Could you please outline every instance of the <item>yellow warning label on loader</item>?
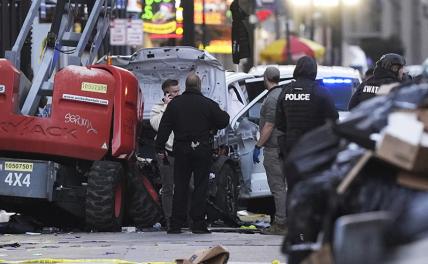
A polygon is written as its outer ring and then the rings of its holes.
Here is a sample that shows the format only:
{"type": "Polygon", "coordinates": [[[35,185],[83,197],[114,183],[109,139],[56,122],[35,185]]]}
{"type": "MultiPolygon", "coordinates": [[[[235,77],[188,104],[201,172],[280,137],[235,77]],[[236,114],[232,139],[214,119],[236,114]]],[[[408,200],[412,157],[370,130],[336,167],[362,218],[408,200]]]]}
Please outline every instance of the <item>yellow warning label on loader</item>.
{"type": "Polygon", "coordinates": [[[82,82],[81,86],[81,90],[84,91],[100,93],[107,93],[107,85],[105,84],[92,83],[86,82],[82,82]]]}

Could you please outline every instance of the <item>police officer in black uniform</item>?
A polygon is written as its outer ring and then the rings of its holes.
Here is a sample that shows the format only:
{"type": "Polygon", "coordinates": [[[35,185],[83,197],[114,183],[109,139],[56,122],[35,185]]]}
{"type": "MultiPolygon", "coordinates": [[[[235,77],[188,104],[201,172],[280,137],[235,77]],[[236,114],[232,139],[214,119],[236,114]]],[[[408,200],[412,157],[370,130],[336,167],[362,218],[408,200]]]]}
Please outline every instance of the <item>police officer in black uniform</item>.
{"type": "Polygon", "coordinates": [[[382,85],[400,82],[403,80],[404,68],[406,63],[404,58],[400,55],[393,53],[389,53],[382,56],[376,63],[373,76],[360,84],[351,99],[348,108],[350,110],[355,107],[363,101],[367,100],[371,98],[375,97],[381,86],[382,85]]]}
{"type": "MultiPolygon", "coordinates": [[[[318,82],[315,81],[317,73],[317,64],[313,58],[306,56],[299,59],[293,74],[294,81],[285,86],[281,94],[278,99],[277,111],[275,124],[277,128],[286,134],[278,138],[283,158],[285,159],[290,150],[294,146],[301,136],[309,131],[326,123],[326,120],[330,119],[334,121],[338,119],[338,113],[330,94],[325,88],[319,86],[318,82]]],[[[287,184],[290,192],[293,183],[289,181],[287,184]]]]}
{"type": "Polygon", "coordinates": [[[201,80],[196,74],[190,73],[186,80],[186,87],[185,91],[182,95],[175,98],[169,103],[163,116],[160,124],[156,141],[158,154],[160,159],[166,158],[165,144],[172,130],[175,134],[173,148],[173,152],[175,157],[174,170],[174,190],[172,216],[170,226],[167,232],[169,234],[176,234],[181,233],[181,228],[186,221],[187,209],[187,197],[190,178],[193,172],[194,180],[194,190],[192,196],[190,215],[192,219],[192,232],[200,234],[203,233],[210,233],[205,222],[206,206],[206,202],[208,190],[209,170],[211,165],[212,155],[212,151],[210,141],[212,131],[225,128],[229,122],[229,115],[225,112],[221,110],[218,104],[210,99],[203,96],[201,92],[201,80]]]}

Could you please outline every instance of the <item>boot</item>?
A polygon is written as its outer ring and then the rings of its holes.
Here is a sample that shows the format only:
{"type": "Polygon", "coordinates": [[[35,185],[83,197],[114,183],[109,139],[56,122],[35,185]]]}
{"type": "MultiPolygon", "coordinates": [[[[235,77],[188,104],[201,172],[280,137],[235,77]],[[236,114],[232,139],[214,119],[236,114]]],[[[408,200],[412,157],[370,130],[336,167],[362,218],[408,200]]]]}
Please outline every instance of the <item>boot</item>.
{"type": "Polygon", "coordinates": [[[281,224],[273,223],[270,227],[261,231],[262,234],[271,235],[287,235],[288,231],[286,224],[281,224]]]}

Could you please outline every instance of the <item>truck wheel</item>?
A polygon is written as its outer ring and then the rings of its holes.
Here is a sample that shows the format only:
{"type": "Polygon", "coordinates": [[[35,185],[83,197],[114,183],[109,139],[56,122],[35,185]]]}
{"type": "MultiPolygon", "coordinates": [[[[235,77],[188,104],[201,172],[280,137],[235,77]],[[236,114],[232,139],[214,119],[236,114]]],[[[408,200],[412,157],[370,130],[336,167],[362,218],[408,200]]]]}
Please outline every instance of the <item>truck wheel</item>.
{"type": "Polygon", "coordinates": [[[144,175],[140,175],[134,172],[130,179],[130,198],[129,215],[133,223],[138,227],[151,227],[155,224],[162,221],[163,215],[161,207],[160,208],[159,198],[155,190],[150,182],[144,175]]]}
{"type": "Polygon", "coordinates": [[[124,170],[121,164],[117,162],[107,161],[95,161],[88,173],[88,177],[86,201],[86,223],[89,228],[99,231],[116,231],[120,230],[124,212],[124,179],[124,170]]]}
{"type": "Polygon", "coordinates": [[[238,194],[238,190],[239,180],[235,173],[230,164],[225,163],[219,172],[216,176],[216,180],[217,190],[216,194],[215,203],[216,207],[223,211],[222,215],[229,219],[223,219],[228,221],[236,219],[237,208],[238,194]]]}

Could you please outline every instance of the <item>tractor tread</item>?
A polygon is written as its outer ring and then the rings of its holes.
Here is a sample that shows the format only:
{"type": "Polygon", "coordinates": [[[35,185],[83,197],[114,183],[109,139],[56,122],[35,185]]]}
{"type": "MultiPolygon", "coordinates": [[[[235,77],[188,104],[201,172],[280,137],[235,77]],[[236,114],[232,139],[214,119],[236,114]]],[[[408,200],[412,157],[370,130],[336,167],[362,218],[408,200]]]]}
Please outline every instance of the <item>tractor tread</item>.
{"type": "Polygon", "coordinates": [[[118,162],[104,161],[95,161],[92,167],[88,174],[88,178],[86,202],[86,223],[89,228],[98,231],[118,231],[121,227],[121,217],[115,217],[115,189],[117,185],[121,183],[124,172],[122,165],[118,162]]]}

